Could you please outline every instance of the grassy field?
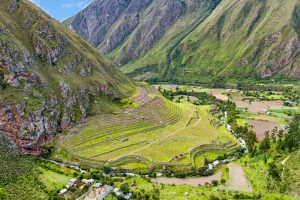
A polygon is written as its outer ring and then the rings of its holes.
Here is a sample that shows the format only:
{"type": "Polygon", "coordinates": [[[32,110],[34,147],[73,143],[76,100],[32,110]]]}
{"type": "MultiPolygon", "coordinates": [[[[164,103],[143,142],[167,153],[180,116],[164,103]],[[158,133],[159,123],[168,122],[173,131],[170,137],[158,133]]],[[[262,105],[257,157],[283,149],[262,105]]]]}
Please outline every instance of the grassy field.
{"type": "Polygon", "coordinates": [[[299,191],[300,185],[299,175],[300,173],[300,151],[296,151],[289,157],[285,165],[285,169],[284,176],[283,178],[286,183],[289,192],[293,195],[299,198],[300,198],[300,189],[299,191]]]}
{"type": "Polygon", "coordinates": [[[207,159],[208,164],[209,163],[213,161],[218,160],[216,159],[220,156],[222,156],[227,153],[229,152],[206,152],[208,153],[204,153],[199,156],[195,158],[195,161],[196,167],[204,167],[205,163],[205,159],[207,159]]]}
{"type": "Polygon", "coordinates": [[[61,189],[74,177],[61,174],[57,173],[53,171],[49,170],[39,167],[38,169],[41,173],[38,178],[46,187],[46,190],[49,191],[56,191],[61,189]]]}
{"type": "MultiPolygon", "coordinates": [[[[196,187],[185,185],[170,185],[154,184],[149,181],[149,179],[143,178],[133,178],[128,178],[119,180],[115,182],[115,187],[120,187],[121,184],[126,183],[135,185],[129,188],[137,195],[143,194],[149,197],[149,199],[154,196],[159,196],[159,199],[168,200],[174,200],[172,199],[180,200],[184,200],[188,199],[199,200],[224,199],[251,199],[256,200],[258,193],[252,192],[253,193],[245,192],[237,192],[228,190],[218,189],[215,187],[208,186],[196,187]]],[[[263,193],[259,199],[266,200],[280,199],[285,200],[292,200],[295,199],[284,195],[277,194],[263,193]]],[[[106,199],[113,200],[118,199],[112,195],[111,195],[106,199]]]]}

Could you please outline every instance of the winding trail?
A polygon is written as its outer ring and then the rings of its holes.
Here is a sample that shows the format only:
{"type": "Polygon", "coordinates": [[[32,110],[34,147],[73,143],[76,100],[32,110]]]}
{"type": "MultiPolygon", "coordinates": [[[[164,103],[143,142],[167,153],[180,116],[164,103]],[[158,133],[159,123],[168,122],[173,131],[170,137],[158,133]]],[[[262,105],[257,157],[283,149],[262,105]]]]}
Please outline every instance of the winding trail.
{"type": "MultiPolygon", "coordinates": [[[[281,160],[282,170],[282,177],[284,177],[285,165],[288,160],[290,157],[289,155],[287,158],[285,158],[282,162],[281,160]]],[[[300,151],[299,150],[299,152],[300,152],[300,151]]]]}

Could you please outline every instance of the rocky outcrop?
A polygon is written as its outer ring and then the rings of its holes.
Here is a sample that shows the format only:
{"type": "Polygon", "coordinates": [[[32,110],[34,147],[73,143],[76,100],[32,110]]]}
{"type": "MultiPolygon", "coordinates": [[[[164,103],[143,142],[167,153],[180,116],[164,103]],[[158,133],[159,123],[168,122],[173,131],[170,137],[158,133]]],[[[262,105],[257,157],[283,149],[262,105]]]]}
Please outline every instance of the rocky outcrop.
{"type": "Polygon", "coordinates": [[[128,93],[132,83],[108,61],[98,54],[96,50],[83,41],[77,36],[60,24],[53,20],[29,2],[24,0],[2,0],[0,10],[2,14],[0,18],[0,131],[4,132],[15,145],[19,152],[37,155],[45,151],[40,145],[49,141],[76,124],[84,122],[91,113],[96,114],[110,111],[114,108],[113,101],[116,97],[120,98],[128,93]],[[101,107],[101,99],[105,97],[106,107],[101,107]],[[98,107],[96,111],[90,112],[94,107],[98,107]],[[108,102],[111,98],[111,106],[108,102]]]}

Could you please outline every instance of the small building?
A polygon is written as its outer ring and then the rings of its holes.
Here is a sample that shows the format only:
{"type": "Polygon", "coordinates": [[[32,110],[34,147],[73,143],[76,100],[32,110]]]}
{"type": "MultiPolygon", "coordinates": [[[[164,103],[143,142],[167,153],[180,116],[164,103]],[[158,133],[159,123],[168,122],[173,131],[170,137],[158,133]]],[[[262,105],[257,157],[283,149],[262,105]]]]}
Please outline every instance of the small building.
{"type": "Polygon", "coordinates": [[[117,196],[120,196],[124,194],[119,190],[121,189],[118,188],[114,188],[113,191],[117,196]]]}
{"type": "Polygon", "coordinates": [[[157,174],[156,172],[156,177],[162,177],[163,175],[163,173],[159,172],[157,174]]]}
{"type": "Polygon", "coordinates": [[[76,183],[70,182],[69,182],[66,186],[67,188],[71,187],[76,183]]]}
{"type": "Polygon", "coordinates": [[[59,193],[59,195],[63,195],[67,193],[68,190],[64,188],[65,189],[62,189],[59,193]]]}
{"type": "Polygon", "coordinates": [[[94,179],[82,179],[82,182],[89,185],[94,183],[94,179]]]}
{"type": "Polygon", "coordinates": [[[94,186],[94,188],[99,188],[103,185],[102,184],[98,182],[98,184],[97,182],[94,186]]]}
{"type": "Polygon", "coordinates": [[[214,167],[215,166],[216,166],[220,164],[220,162],[221,161],[217,160],[212,163],[214,167]]]}
{"type": "Polygon", "coordinates": [[[129,193],[123,196],[125,200],[126,198],[127,200],[131,198],[132,197],[132,193],[129,193]]]}
{"type": "Polygon", "coordinates": [[[69,181],[73,183],[74,183],[78,180],[75,178],[74,178],[69,181]]]}
{"type": "Polygon", "coordinates": [[[78,179],[75,178],[71,179],[67,185],[70,187],[72,187],[75,183],[77,180],[78,179]]]}

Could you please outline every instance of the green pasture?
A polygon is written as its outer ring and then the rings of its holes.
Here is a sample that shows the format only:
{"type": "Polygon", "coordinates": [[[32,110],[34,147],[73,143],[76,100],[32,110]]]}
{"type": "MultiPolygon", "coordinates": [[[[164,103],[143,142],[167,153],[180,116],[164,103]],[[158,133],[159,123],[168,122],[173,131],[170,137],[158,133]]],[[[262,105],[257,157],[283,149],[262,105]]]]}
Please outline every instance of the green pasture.
{"type": "Polygon", "coordinates": [[[57,173],[53,171],[47,170],[43,168],[39,167],[38,169],[41,173],[38,178],[46,187],[46,190],[49,191],[54,191],[59,190],[64,188],[64,187],[73,177],[58,173],[57,173]]]}
{"type": "Polygon", "coordinates": [[[204,153],[197,157],[196,156],[195,163],[196,167],[200,168],[203,167],[204,167],[205,161],[206,158],[208,163],[215,161],[220,156],[225,156],[223,155],[229,152],[206,152],[208,153],[204,153]]]}

